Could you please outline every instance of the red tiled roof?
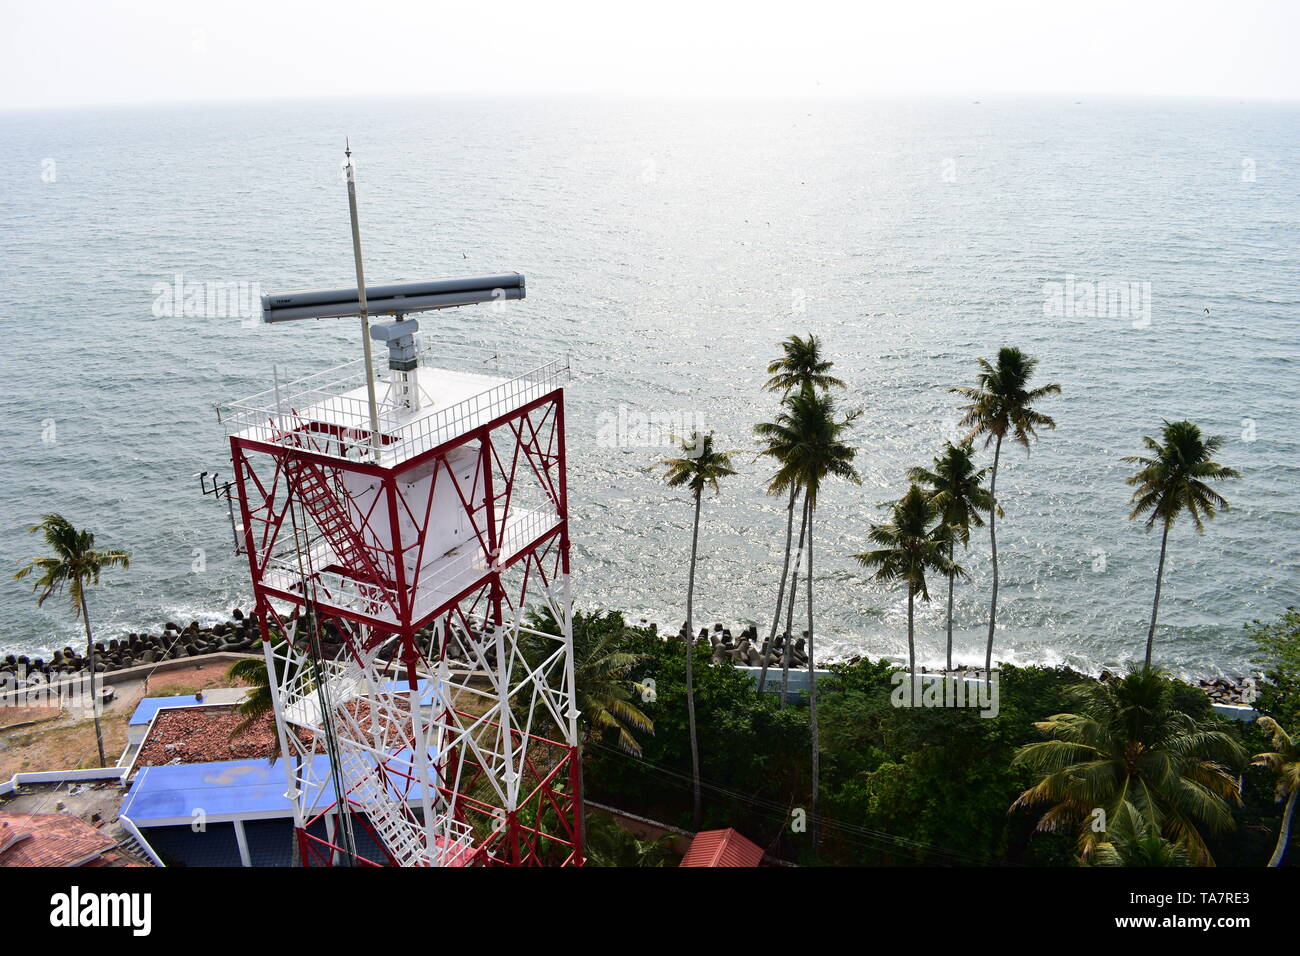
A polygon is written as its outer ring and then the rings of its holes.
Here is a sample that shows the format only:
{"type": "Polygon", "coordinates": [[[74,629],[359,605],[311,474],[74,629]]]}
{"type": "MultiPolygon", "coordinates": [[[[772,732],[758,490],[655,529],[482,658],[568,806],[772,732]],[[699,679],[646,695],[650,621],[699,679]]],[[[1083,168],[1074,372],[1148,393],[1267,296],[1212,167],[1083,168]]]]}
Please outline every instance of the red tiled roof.
{"type": "Polygon", "coordinates": [[[757,867],[763,856],[762,849],[731,828],[721,830],[703,831],[696,834],[680,864],[683,867],[757,867]]]}
{"type": "Polygon", "coordinates": [[[115,841],[81,819],[66,813],[33,814],[0,812],[0,867],[61,867],[82,865],[97,858],[107,850],[115,846],[115,841]]]}

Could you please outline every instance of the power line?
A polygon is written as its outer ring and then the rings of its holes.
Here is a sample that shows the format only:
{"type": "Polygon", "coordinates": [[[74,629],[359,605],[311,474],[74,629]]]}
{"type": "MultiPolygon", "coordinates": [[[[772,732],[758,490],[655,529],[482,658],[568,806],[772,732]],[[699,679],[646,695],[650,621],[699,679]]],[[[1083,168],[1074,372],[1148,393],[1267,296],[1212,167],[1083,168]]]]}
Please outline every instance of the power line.
{"type": "MultiPolygon", "coordinates": [[[[834,830],[847,842],[873,849],[888,849],[878,844],[889,844],[888,851],[893,852],[896,847],[978,865],[1012,865],[937,846],[877,829],[833,819],[818,813],[816,817],[817,822],[834,830]],[[871,841],[877,843],[866,843],[849,838],[849,834],[871,841]]],[[[729,798],[746,804],[783,821],[788,819],[790,809],[788,805],[749,794],[740,793],[701,778],[701,786],[729,798]]],[[[687,775],[593,740],[588,745],[622,757],[639,765],[645,772],[657,774],[672,784],[689,787],[693,785],[693,778],[687,775]]]]}
{"type": "MultiPolygon", "coordinates": [[[[746,796],[701,780],[701,785],[754,807],[765,816],[780,821],[782,828],[788,819],[788,807],[758,798],[746,796]]],[[[854,839],[843,832],[849,826],[831,820],[831,828],[837,831],[845,842],[868,849],[902,856],[894,842],[904,838],[884,838],[867,833],[860,834],[864,839],[854,839]]],[[[663,776],[667,782],[685,789],[692,787],[692,781],[686,776],[641,760],[642,770],[663,776]]],[[[817,818],[819,822],[827,820],[819,814],[817,818]]]]}

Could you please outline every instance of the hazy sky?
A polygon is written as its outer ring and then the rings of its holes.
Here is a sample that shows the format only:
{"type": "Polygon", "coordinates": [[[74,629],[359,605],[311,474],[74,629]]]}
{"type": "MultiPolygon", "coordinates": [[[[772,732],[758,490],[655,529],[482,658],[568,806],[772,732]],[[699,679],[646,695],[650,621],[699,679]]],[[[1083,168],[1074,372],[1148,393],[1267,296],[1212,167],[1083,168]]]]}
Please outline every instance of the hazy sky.
{"type": "Polygon", "coordinates": [[[908,0],[721,4],[703,0],[441,2],[225,0],[197,3],[178,0],[0,0],[0,108],[248,98],[459,93],[519,93],[879,95],[933,94],[1060,93],[1300,98],[1300,1],[1235,0],[1231,2],[1070,0],[1028,2],[908,0]]]}

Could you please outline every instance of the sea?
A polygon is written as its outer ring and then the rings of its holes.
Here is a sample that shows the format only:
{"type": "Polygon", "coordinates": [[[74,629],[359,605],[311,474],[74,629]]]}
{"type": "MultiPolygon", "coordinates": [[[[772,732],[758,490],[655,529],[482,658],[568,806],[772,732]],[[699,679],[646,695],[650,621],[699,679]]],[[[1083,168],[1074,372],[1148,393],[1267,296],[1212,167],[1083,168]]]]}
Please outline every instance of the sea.
{"type": "MultiPolygon", "coordinates": [[[[1226,440],[1218,458],[1244,475],[1221,489],[1232,504],[1199,534],[1184,519],[1171,531],[1155,660],[1183,677],[1245,674],[1254,651],[1243,625],[1300,603],[1300,104],[1230,100],[932,99],[928,100],[463,98],[228,103],[0,112],[0,650],[38,655],[83,638],[64,595],[38,606],[29,584],[10,575],[44,546],[27,528],[54,511],[131,555],[130,569],[107,571],[88,597],[98,637],[220,619],[251,603],[247,566],[233,555],[225,505],[201,494],[198,472],[231,473],[216,404],[361,356],[354,319],[262,326],[252,318],[261,292],[355,285],[342,152],[352,146],[368,282],[524,272],[528,298],[505,309],[470,308],[426,315],[421,325],[449,348],[487,348],[521,361],[571,356],[567,435],[576,603],[676,629],[684,618],[692,504],[663,483],[660,464],[683,429],[712,430],[739,472],[703,501],[695,620],[732,629],[771,622],[784,543],[784,500],[764,494],[772,467],[757,456],[752,427],[777,413],[764,370],[787,335],[815,333],[846,385],[840,405],[862,410],[850,433],[863,483],[830,482],[819,501],[813,540],[819,657],[906,655],[906,593],[875,581],[854,561],[915,465],[926,465],[958,431],[956,386],[973,384],[978,361],[1011,344],[1039,360],[1035,382],[1062,387],[1039,407],[1057,423],[1028,449],[1004,447],[999,478],[1001,586],[996,657],[1013,662],[1119,670],[1141,659],[1154,588],[1160,535],[1129,519],[1128,457],[1167,420],[1188,419],[1226,440]],[[196,306],[188,292],[211,282],[231,291],[196,306]]],[[[956,660],[982,662],[990,579],[987,533],[975,531],[955,597],[956,660]]],[[[917,651],[923,664],[942,662],[946,587],[931,579],[932,601],[917,608],[917,651]]]]}

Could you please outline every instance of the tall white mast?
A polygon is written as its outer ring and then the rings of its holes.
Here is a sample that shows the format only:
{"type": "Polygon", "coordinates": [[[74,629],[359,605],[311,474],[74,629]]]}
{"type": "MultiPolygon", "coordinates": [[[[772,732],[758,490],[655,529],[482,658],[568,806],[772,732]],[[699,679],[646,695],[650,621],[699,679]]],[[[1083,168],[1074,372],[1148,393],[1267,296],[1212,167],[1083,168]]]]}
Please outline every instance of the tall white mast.
{"type": "Polygon", "coordinates": [[[350,158],[350,144],[345,139],[346,174],[357,285],[360,305],[359,311],[362,334],[371,431],[372,450],[374,461],[378,464],[381,454],[381,443],[369,328],[365,283],[359,232],[354,171],[350,158]]]}

